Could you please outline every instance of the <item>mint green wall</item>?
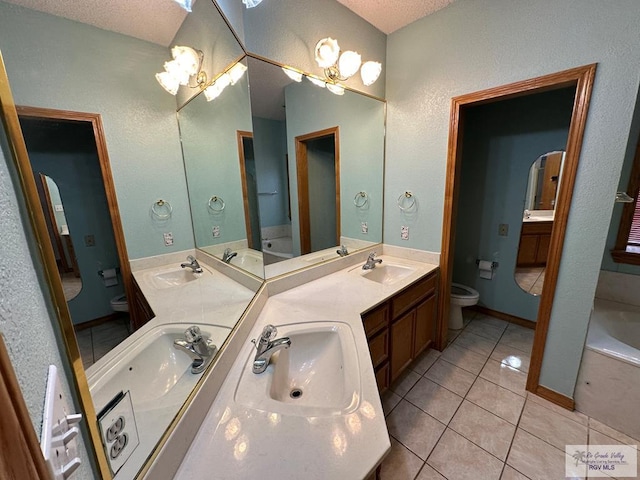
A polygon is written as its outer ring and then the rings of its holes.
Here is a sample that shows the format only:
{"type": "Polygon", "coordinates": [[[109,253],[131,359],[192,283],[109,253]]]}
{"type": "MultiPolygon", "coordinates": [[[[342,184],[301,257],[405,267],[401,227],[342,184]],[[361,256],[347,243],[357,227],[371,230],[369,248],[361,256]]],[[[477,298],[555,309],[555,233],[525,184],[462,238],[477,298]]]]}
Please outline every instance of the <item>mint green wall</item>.
{"type": "MultiPolygon", "coordinates": [[[[340,159],[341,235],[351,238],[374,242],[382,241],[382,203],[384,156],[385,107],[384,103],[353,92],[347,92],[342,96],[335,95],[324,88],[319,88],[306,81],[300,83],[292,83],[285,88],[285,96],[287,112],[287,137],[289,157],[289,171],[291,191],[291,206],[292,228],[294,232],[299,232],[296,165],[295,160],[295,137],[337,126],[339,127],[340,159]],[[366,191],[369,197],[368,208],[357,209],[353,202],[354,196],[361,191],[366,191]],[[369,234],[361,234],[361,222],[368,222],[369,234]]],[[[294,254],[300,254],[299,234],[294,234],[294,254]]]]}
{"type": "Polygon", "coordinates": [[[468,112],[465,125],[459,201],[456,222],[456,234],[453,275],[454,282],[470,286],[480,293],[479,304],[498,311],[536,322],[540,298],[527,293],[518,286],[514,278],[529,172],[534,161],[546,153],[558,150],[565,150],[576,88],[568,88],[477,107],[468,112]],[[500,263],[491,280],[479,278],[476,258],[500,263]],[[499,236],[499,224],[508,224],[508,236],[499,236]]]}
{"type": "MultiPolygon", "coordinates": [[[[42,267],[37,258],[37,247],[33,239],[24,202],[14,186],[17,182],[15,169],[9,155],[4,129],[0,128],[0,228],[3,243],[0,254],[0,332],[6,345],[36,435],[40,439],[48,370],[49,365],[55,365],[58,369],[61,384],[66,398],[75,398],[69,382],[72,376],[67,357],[60,355],[59,350],[64,348],[59,329],[53,326],[51,319],[56,318],[47,291],[46,283],[42,275],[42,267]]],[[[82,463],[75,474],[76,478],[98,478],[88,456],[86,445],[91,444],[85,420],[80,424],[83,437],[78,437],[77,446],[82,463]]]]}
{"type": "Polygon", "coordinates": [[[274,120],[257,117],[252,118],[254,136],[253,141],[255,160],[257,187],[259,193],[279,192],[274,195],[258,195],[261,228],[291,224],[288,215],[289,208],[288,199],[287,164],[286,125],[284,121],[274,120]]]}
{"type": "MultiPolygon", "coordinates": [[[[246,232],[237,137],[237,131],[251,131],[252,127],[248,89],[247,74],[233,86],[229,86],[213,101],[207,102],[204,94],[199,95],[178,112],[178,117],[193,220],[196,245],[202,247],[239,240],[246,239],[246,232]],[[208,207],[208,201],[213,196],[221,197],[225,203],[225,209],[219,213],[211,211],[208,207]],[[214,238],[212,234],[213,225],[220,227],[220,237],[214,238]]],[[[213,207],[218,210],[221,206],[217,204],[213,207]]]]}
{"type": "Polygon", "coordinates": [[[401,245],[440,252],[450,105],[451,97],[596,62],[598,67],[569,220],[540,380],[542,385],[569,396],[573,396],[603,251],[613,207],[613,200],[624,159],[640,77],[640,11],[636,0],[619,0],[614,3],[595,0],[540,0],[525,2],[502,0],[459,0],[442,10],[389,35],[387,46],[387,150],[385,178],[385,242],[398,245],[400,226],[406,222],[412,227],[410,240],[401,245]],[[396,197],[405,190],[412,190],[420,202],[418,215],[410,219],[402,219],[395,204],[396,197]]]}
{"type": "Polygon", "coordinates": [[[16,104],[95,113],[102,115],[110,161],[129,255],[133,259],[193,248],[193,237],[175,111],[175,99],[160,87],[154,77],[170,55],[166,48],[129,37],[31,10],[0,2],[0,44],[16,104]],[[161,224],[150,217],[151,204],[160,198],[169,201],[174,209],[172,219],[161,224]],[[162,232],[171,231],[174,236],[174,246],[164,247],[162,232]]]}

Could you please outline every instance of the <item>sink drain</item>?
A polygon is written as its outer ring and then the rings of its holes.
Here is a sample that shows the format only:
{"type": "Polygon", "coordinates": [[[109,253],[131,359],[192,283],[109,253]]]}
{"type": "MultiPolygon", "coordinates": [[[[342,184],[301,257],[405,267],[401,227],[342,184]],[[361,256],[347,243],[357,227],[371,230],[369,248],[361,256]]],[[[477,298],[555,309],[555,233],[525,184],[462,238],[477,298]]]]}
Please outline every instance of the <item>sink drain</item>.
{"type": "Polygon", "coordinates": [[[292,389],[290,393],[290,397],[294,399],[297,399],[301,397],[303,393],[301,389],[295,388],[296,389],[292,389]]]}

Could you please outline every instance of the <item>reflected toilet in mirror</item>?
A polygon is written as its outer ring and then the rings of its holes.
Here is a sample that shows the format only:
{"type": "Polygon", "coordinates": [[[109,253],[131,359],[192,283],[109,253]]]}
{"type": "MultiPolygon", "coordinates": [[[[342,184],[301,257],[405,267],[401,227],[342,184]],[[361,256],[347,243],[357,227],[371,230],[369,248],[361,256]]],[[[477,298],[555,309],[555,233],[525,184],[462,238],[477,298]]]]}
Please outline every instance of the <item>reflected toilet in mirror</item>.
{"type": "Polygon", "coordinates": [[[555,213],[555,208],[560,188],[565,151],[554,151],[543,155],[534,161],[530,169],[527,185],[515,274],[516,283],[525,291],[533,295],[541,295],[544,282],[545,271],[555,213]]]}

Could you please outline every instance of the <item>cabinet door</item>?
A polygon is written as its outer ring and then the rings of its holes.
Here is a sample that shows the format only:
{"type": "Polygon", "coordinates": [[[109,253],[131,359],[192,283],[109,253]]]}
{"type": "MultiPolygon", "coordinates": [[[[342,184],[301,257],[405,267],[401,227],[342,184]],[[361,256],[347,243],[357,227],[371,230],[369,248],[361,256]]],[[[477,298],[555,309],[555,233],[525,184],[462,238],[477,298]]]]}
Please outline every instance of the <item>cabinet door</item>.
{"type": "Polygon", "coordinates": [[[413,349],[413,358],[415,358],[435,341],[436,312],[437,304],[435,294],[416,307],[415,335],[413,349]]]}
{"type": "Polygon", "coordinates": [[[549,250],[551,235],[540,235],[537,249],[536,258],[536,263],[540,265],[546,265],[549,250]]]}
{"type": "Polygon", "coordinates": [[[391,327],[391,382],[393,382],[413,359],[413,341],[415,318],[415,308],[394,322],[391,327]]]}
{"type": "Polygon", "coordinates": [[[522,235],[520,239],[520,243],[519,248],[517,259],[517,265],[532,265],[536,263],[536,257],[538,245],[538,235],[522,235]]]}

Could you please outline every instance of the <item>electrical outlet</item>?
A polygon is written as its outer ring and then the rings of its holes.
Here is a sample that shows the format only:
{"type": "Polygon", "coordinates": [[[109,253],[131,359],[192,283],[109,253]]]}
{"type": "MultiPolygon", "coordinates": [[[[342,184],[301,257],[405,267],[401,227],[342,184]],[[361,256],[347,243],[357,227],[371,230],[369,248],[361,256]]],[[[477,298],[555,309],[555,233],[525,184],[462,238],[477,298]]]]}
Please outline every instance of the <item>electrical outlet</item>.
{"type": "Polygon", "coordinates": [[[91,247],[95,246],[95,236],[93,235],[85,235],[84,240],[86,248],[87,247],[91,247]]]}
{"type": "Polygon", "coordinates": [[[165,246],[172,246],[174,242],[173,234],[170,232],[165,232],[167,233],[163,233],[163,237],[165,246]]]}
{"type": "Polygon", "coordinates": [[[213,226],[212,230],[212,234],[214,238],[219,238],[221,234],[220,230],[220,226],[213,226]]]}
{"type": "Polygon", "coordinates": [[[139,444],[139,440],[133,407],[131,400],[130,392],[124,392],[120,391],[98,414],[98,422],[102,437],[102,441],[112,473],[116,475],[119,470],[124,464],[139,444]]]}
{"type": "Polygon", "coordinates": [[[368,234],[368,226],[367,222],[361,222],[361,233],[364,234],[368,234]]]}
{"type": "Polygon", "coordinates": [[[408,240],[409,238],[409,227],[407,226],[401,226],[401,239],[404,240],[408,240]]]}
{"type": "Polygon", "coordinates": [[[59,204],[57,204],[54,206],[54,210],[58,212],[63,212],[64,210],[63,205],[59,204]]]}
{"type": "Polygon", "coordinates": [[[508,228],[509,228],[508,224],[499,224],[499,236],[508,236],[508,228]]]}

